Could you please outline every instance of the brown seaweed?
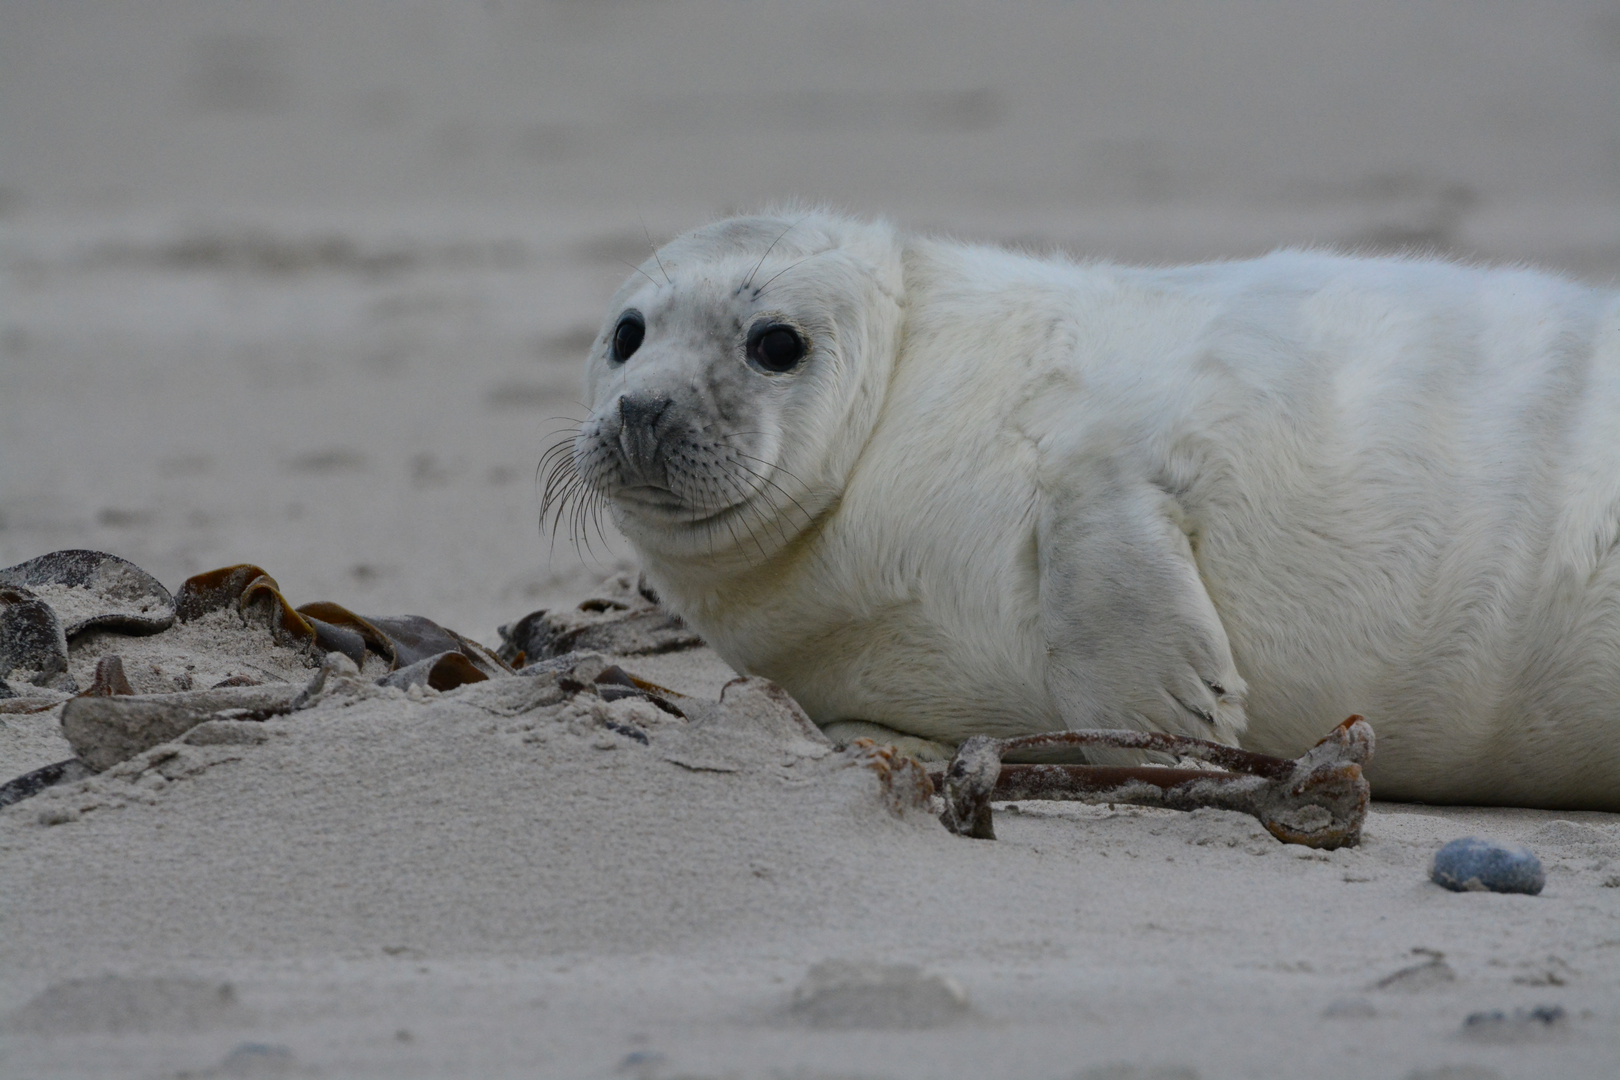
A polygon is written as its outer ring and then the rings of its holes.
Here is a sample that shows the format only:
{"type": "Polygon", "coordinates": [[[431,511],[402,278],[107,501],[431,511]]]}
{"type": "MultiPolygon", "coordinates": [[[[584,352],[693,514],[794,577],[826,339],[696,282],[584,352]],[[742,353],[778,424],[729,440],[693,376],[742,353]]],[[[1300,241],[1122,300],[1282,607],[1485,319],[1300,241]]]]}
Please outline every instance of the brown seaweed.
{"type": "MultiPolygon", "coordinates": [[[[361,616],[333,602],[315,602],[295,608],[285,599],[276,580],[256,565],[240,564],[197,575],[183,583],[176,600],[180,621],[188,621],[211,611],[235,607],[246,620],[265,626],[276,642],[316,656],[338,651],[360,666],[368,652],[379,656],[392,672],[454,652],[484,677],[511,673],[513,669],[489,649],[422,616],[361,616]]],[[[437,667],[439,682],[452,681],[463,666],[454,663],[437,667]]]]}

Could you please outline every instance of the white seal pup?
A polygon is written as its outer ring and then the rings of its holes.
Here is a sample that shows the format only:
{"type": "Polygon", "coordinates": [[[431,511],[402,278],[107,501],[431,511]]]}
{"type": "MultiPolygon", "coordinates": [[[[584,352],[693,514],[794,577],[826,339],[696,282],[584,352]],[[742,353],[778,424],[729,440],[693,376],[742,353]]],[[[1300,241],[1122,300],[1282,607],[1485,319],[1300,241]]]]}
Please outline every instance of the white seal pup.
{"type": "Polygon", "coordinates": [[[1004,736],[1063,728],[1124,727],[1192,734],[1292,758],[1350,713],[1366,715],[1379,737],[1369,776],[1378,797],[1620,811],[1620,297],[1533,271],[1285,250],[1257,260],[1164,270],[1087,264],[902,234],[890,226],[812,212],[721,221],[674,239],[618,290],[588,362],[589,409],[571,450],[580,493],[605,500],[656,590],[736,669],[776,679],[835,737],[870,733],[937,756],[972,732],[1004,736]]]}

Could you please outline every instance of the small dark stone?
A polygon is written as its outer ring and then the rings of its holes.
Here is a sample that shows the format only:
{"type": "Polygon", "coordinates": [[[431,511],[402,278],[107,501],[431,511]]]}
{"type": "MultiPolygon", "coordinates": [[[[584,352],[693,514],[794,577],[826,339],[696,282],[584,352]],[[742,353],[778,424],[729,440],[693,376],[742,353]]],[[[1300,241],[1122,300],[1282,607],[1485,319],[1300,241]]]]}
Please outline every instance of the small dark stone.
{"type": "Polygon", "coordinates": [[[116,654],[107,654],[98,659],[91,687],[85,693],[90,696],[134,695],[135,691],[129,682],[125,673],[121,657],[116,654]]]}
{"type": "Polygon", "coordinates": [[[31,797],[48,788],[57,784],[83,779],[93,775],[93,771],[78,758],[71,758],[32,771],[0,785],[0,807],[8,806],[31,797]]]}
{"type": "Polygon", "coordinates": [[[1489,891],[1503,893],[1539,894],[1545,885],[1545,875],[1539,859],[1526,848],[1472,837],[1450,841],[1435,854],[1429,877],[1437,884],[1452,891],[1489,891]]]}
{"type": "Polygon", "coordinates": [[[293,1075],[301,1071],[291,1050],[284,1046],[271,1044],[244,1042],[232,1049],[215,1072],[222,1077],[276,1077],[293,1075]]]}
{"type": "Polygon", "coordinates": [[[1491,1010],[1472,1013],[1464,1020],[1461,1031],[1464,1036],[1482,1041],[1508,1043],[1540,1040],[1566,1027],[1567,1012],[1560,1005],[1544,1005],[1532,1008],[1519,1008],[1511,1011],[1491,1010]]]}
{"type": "Polygon", "coordinates": [[[608,720],[605,725],[610,731],[644,745],[649,745],[650,741],[646,732],[633,725],[619,723],[608,720]]]}
{"type": "Polygon", "coordinates": [[[0,584],[0,676],[38,686],[75,692],[77,687],[68,669],[67,639],[60,620],[52,607],[26,587],[14,584],[0,584]]]}
{"type": "Polygon", "coordinates": [[[248,686],[257,686],[262,685],[262,680],[256,679],[250,676],[242,674],[235,674],[228,677],[214,684],[210,689],[217,689],[229,687],[248,686]]]}

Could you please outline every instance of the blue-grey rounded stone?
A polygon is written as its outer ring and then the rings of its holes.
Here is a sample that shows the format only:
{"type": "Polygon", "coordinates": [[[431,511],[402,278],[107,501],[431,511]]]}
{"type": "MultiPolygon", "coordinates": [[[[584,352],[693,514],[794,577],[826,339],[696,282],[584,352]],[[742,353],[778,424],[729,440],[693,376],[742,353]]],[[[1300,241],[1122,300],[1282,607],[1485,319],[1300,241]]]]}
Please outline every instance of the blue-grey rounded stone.
{"type": "Polygon", "coordinates": [[[1545,875],[1540,860],[1528,848],[1472,837],[1465,837],[1447,843],[1435,854],[1429,877],[1436,883],[1452,891],[1486,891],[1535,895],[1545,886],[1545,875]]]}

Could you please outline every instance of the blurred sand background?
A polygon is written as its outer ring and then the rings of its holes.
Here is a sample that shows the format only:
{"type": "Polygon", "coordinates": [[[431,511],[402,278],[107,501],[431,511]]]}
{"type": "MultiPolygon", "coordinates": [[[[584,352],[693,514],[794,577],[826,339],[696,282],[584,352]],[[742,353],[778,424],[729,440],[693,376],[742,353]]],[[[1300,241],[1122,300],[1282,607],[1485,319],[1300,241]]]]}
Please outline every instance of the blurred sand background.
{"type": "Polygon", "coordinates": [[[251,560],[275,573],[295,602],[328,598],[366,612],[420,612],[487,641],[498,623],[573,595],[625,557],[613,544],[587,564],[538,535],[534,469],[561,416],[578,416],[579,361],[614,284],[659,240],[718,215],[794,196],[970,237],[1132,260],[1230,259],[1293,243],[1439,251],[1471,259],[1528,260],[1600,281],[1620,273],[1620,4],[1609,2],[1107,3],[968,4],[583,0],[5,1],[0,21],[0,566],[69,545],[128,556],[172,587],[191,572],[251,560]]]}
{"type": "MultiPolygon", "coordinates": [[[[1532,262],[1597,282],[1620,278],[1620,3],[1613,0],[985,4],[577,0],[0,0],[0,567],[67,546],[129,557],[173,588],[190,573],[249,560],[273,572],[294,604],[326,598],[367,614],[420,613],[482,640],[531,609],[576,600],[629,556],[612,537],[587,559],[537,530],[536,462],[578,406],[581,360],[612,289],[654,243],[715,216],[787,198],[818,200],[913,227],[1094,257],[1157,261],[1246,257],[1288,243],[1532,262]]],[[[1332,1076],[1421,1080],[1616,1076],[1620,1058],[1620,823],[1613,815],[1375,805],[1363,848],[1328,854],[1275,844],[1243,818],[1042,806],[999,815],[997,844],[959,841],[928,820],[894,822],[872,804],[816,803],[770,747],[741,774],[701,773],[562,733],[540,748],[450,697],[436,703],[303,714],[267,726],[269,746],[185,753],[190,769],[59,792],[57,826],[26,802],[0,817],[0,1016],[85,991],[44,1033],[0,1035],[0,1077],[513,1076],[842,1078],[952,1076],[1104,1080],[1332,1076]],[[975,1001],[972,1021],[926,1031],[815,1032],[782,1019],[810,964],[841,956],[920,964],[962,980],[975,1001]],[[1447,894],[1424,879],[1438,843],[1470,832],[1532,844],[1549,867],[1542,897],[1447,894]],[[152,1009],[220,1011],[143,1032],[118,1031],[119,1010],[162,995],[152,1009]],[[1556,1032],[1512,1013],[1549,1004],[1568,1010],[1556,1032]],[[184,998],[226,980],[244,1008],[184,998]],[[1504,1025],[1469,1032],[1465,1016],[1504,1009],[1504,1025]]]]}

